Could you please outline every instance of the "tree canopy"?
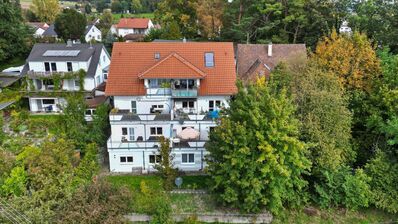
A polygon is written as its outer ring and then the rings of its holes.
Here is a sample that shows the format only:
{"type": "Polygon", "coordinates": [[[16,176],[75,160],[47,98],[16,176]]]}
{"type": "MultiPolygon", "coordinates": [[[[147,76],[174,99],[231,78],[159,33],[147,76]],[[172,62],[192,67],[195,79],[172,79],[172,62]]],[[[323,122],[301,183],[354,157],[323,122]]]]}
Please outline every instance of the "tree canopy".
{"type": "Polygon", "coordinates": [[[276,91],[262,78],[254,84],[250,84],[246,88],[239,84],[239,91],[221,119],[220,124],[211,135],[206,147],[210,154],[207,159],[208,169],[212,179],[211,188],[218,193],[220,200],[225,203],[242,209],[248,212],[258,211],[265,207],[273,212],[277,212],[286,205],[299,203],[307,183],[301,176],[309,171],[310,163],[306,156],[308,152],[306,144],[299,140],[299,126],[298,121],[294,116],[295,108],[285,90],[276,91]]]}
{"type": "Polygon", "coordinates": [[[58,15],[55,20],[55,31],[57,32],[58,36],[65,40],[71,39],[76,40],[80,40],[83,36],[86,28],[87,22],[86,18],[84,14],[80,13],[73,9],[64,9],[63,12],[58,15]]]}

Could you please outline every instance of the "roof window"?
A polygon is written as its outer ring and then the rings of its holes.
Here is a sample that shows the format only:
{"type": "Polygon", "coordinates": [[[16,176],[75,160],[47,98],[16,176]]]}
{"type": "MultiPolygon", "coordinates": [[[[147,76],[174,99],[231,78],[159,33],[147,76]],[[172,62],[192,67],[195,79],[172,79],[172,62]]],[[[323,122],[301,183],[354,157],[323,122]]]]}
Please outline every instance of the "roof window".
{"type": "Polygon", "coordinates": [[[208,67],[214,67],[214,53],[212,52],[206,52],[205,55],[205,66],[208,67]]]}
{"type": "Polygon", "coordinates": [[[155,52],[154,57],[156,60],[160,59],[160,53],[159,52],[155,52]]]}

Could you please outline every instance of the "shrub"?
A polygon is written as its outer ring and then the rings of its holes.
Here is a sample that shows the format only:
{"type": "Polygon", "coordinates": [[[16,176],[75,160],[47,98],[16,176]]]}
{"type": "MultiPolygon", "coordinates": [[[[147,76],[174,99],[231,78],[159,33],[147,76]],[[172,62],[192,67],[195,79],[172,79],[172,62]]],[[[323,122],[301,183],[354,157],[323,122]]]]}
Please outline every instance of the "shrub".
{"type": "Polygon", "coordinates": [[[129,203],[131,196],[131,192],[126,188],[117,188],[105,181],[101,181],[79,188],[73,195],[71,200],[58,212],[60,216],[57,223],[127,223],[123,216],[128,213],[129,203]]]}
{"type": "Polygon", "coordinates": [[[348,208],[355,210],[361,207],[368,207],[370,195],[369,179],[363,171],[364,170],[359,169],[352,173],[350,167],[344,166],[334,172],[328,171],[321,171],[321,182],[315,184],[315,189],[316,195],[315,199],[318,204],[323,208],[335,206],[343,205],[348,208]]]}
{"type": "Polygon", "coordinates": [[[398,190],[397,186],[398,180],[398,165],[397,161],[388,156],[387,154],[379,151],[376,155],[365,167],[366,172],[371,178],[370,184],[372,196],[372,203],[377,207],[385,210],[392,213],[398,213],[398,190]]]}

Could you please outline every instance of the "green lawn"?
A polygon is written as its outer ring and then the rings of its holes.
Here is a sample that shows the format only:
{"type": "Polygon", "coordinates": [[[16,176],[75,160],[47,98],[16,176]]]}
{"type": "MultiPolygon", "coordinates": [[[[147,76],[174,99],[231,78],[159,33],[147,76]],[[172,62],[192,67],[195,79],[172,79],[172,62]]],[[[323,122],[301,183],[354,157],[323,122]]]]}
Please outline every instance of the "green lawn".
{"type": "Polygon", "coordinates": [[[183,189],[207,189],[208,187],[209,176],[204,176],[197,175],[193,176],[182,176],[183,179],[183,183],[181,187],[183,189]]]}
{"type": "Polygon", "coordinates": [[[117,175],[115,176],[109,176],[108,175],[107,180],[115,186],[118,187],[124,186],[128,188],[134,192],[135,191],[139,191],[141,181],[145,181],[145,183],[149,186],[154,189],[162,189],[162,184],[161,180],[159,176],[152,175],[142,176],[122,175],[117,175]]]}
{"type": "Polygon", "coordinates": [[[336,223],[353,224],[362,224],[385,223],[397,223],[398,219],[398,215],[393,215],[374,208],[367,209],[363,209],[359,211],[347,211],[339,209],[320,210],[320,215],[316,216],[307,216],[304,212],[295,210],[287,210],[281,213],[280,215],[274,216],[274,219],[272,223],[279,224],[289,223],[306,224],[332,224],[336,223]]]}
{"type": "MultiPolygon", "coordinates": [[[[145,181],[148,186],[151,186],[156,189],[162,189],[162,184],[160,176],[154,175],[137,176],[129,175],[117,175],[115,176],[108,176],[107,179],[109,182],[116,186],[126,186],[132,190],[139,190],[141,181],[145,181]]],[[[183,185],[182,183],[181,189],[207,189],[207,183],[209,176],[202,176],[198,175],[196,176],[182,176],[183,180],[183,185]]]]}
{"type": "MultiPolygon", "coordinates": [[[[154,13],[139,13],[137,14],[124,14],[123,13],[124,18],[145,18],[154,19],[154,13]]],[[[118,13],[114,13],[113,15],[114,23],[118,23],[121,18],[121,16],[122,14],[118,13]]]]}
{"type": "Polygon", "coordinates": [[[214,212],[218,209],[217,205],[213,196],[208,194],[171,194],[169,195],[172,206],[172,208],[174,213],[209,213],[214,212]]]}

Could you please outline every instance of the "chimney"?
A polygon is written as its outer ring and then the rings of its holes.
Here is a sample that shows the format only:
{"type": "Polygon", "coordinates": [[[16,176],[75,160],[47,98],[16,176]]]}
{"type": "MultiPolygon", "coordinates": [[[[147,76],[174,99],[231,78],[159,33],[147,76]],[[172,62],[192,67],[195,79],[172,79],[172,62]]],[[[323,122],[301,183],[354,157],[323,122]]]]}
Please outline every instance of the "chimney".
{"type": "Polygon", "coordinates": [[[67,42],[66,46],[68,47],[72,47],[72,43],[73,44],[71,39],[68,39],[67,42]]]}
{"type": "Polygon", "coordinates": [[[272,42],[270,42],[270,44],[268,46],[268,57],[272,57],[272,42]]]}
{"type": "Polygon", "coordinates": [[[184,36],[183,41],[184,44],[185,42],[186,44],[187,40],[184,36]]]}

